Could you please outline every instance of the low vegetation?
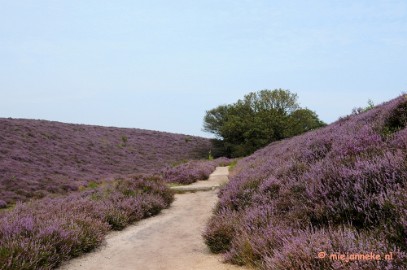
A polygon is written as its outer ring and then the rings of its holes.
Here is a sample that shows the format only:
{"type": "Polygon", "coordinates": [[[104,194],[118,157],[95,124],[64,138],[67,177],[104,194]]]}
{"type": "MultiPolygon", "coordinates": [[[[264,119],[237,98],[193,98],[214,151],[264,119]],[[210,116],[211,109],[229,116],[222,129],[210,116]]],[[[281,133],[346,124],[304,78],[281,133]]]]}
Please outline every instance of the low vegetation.
{"type": "Polygon", "coordinates": [[[139,176],[126,179],[118,179],[108,184],[63,196],[55,198],[46,198],[28,203],[19,204],[12,210],[2,213],[0,220],[0,268],[10,270],[47,269],[53,269],[64,261],[89,251],[100,245],[109,230],[121,230],[128,224],[159,213],[163,208],[167,208],[173,200],[173,194],[160,178],[154,177],[139,176]]]}
{"type": "Polygon", "coordinates": [[[326,127],[311,110],[298,108],[295,94],[280,89],[272,91],[265,90],[247,95],[245,99],[230,106],[222,106],[207,112],[206,127],[224,140],[218,142],[232,157],[250,153],[271,142],[268,146],[239,161],[225,158],[213,159],[220,151],[212,152],[210,140],[202,138],[151,131],[65,124],[45,121],[0,119],[0,268],[13,270],[36,269],[53,269],[64,261],[89,251],[100,245],[109,230],[121,230],[129,224],[156,214],[170,205],[175,197],[167,184],[187,184],[206,179],[216,166],[232,165],[233,169],[230,182],[219,191],[219,202],[203,235],[206,243],[213,253],[224,253],[227,262],[242,265],[250,265],[260,269],[386,269],[390,270],[403,269],[407,263],[407,162],[407,99],[405,95],[376,107],[372,103],[326,127]],[[354,260],[338,259],[338,255],[361,254],[380,254],[382,260],[354,260]],[[223,127],[238,127],[238,131],[232,131],[223,127]],[[211,160],[190,160],[207,157],[211,160]],[[306,131],[310,132],[287,139],[306,131]],[[391,259],[383,259],[391,253],[391,259]]]}
{"type": "MultiPolygon", "coordinates": [[[[109,230],[121,230],[129,224],[139,220],[159,213],[163,208],[167,208],[173,200],[173,194],[166,184],[175,178],[164,180],[159,173],[164,167],[187,160],[200,159],[207,156],[211,149],[211,140],[198,137],[134,129],[127,129],[67,124],[46,121],[28,120],[0,119],[0,269],[18,270],[31,269],[53,269],[64,261],[89,251],[100,245],[109,230]]],[[[188,166],[182,166],[176,169],[189,177],[206,177],[219,161],[190,161],[188,166]]]]}
{"type": "Polygon", "coordinates": [[[404,95],[392,101],[341,119],[329,126],[288,139],[273,143],[238,162],[230,181],[220,192],[218,204],[213,217],[208,223],[204,236],[206,243],[214,253],[225,253],[226,260],[233,263],[252,265],[260,269],[284,270],[291,269],[404,269],[407,264],[407,214],[406,210],[407,200],[407,97],[404,95]],[[381,255],[381,260],[335,260],[335,254],[372,253],[381,255]],[[392,260],[383,259],[386,254],[392,254],[392,260]]]}
{"type": "Polygon", "coordinates": [[[34,120],[0,119],[0,208],[5,208],[16,202],[42,198],[51,194],[65,194],[87,186],[89,182],[97,183],[107,180],[132,174],[153,173],[160,170],[166,165],[175,163],[185,160],[206,158],[211,148],[210,140],[204,138],[146,130],[67,124],[55,122],[34,120]]]}
{"type": "Polygon", "coordinates": [[[209,175],[214,171],[216,167],[221,166],[227,166],[233,161],[226,158],[219,158],[214,160],[197,160],[191,161],[172,167],[167,167],[161,171],[161,175],[167,183],[186,184],[190,184],[199,180],[204,180],[208,179],[209,175]]]}

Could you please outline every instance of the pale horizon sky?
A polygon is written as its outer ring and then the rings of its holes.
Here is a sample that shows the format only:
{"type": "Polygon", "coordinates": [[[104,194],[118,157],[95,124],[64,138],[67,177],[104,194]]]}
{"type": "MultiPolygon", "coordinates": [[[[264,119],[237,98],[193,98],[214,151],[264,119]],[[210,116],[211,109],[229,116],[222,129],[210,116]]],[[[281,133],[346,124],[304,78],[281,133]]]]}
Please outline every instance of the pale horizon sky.
{"type": "Polygon", "coordinates": [[[69,0],[49,1],[39,0],[0,1],[0,117],[43,119],[63,122],[147,129],[211,137],[201,130],[205,111],[221,105],[235,102],[249,92],[265,89],[283,88],[298,94],[300,105],[316,112],[322,121],[330,123],[351,112],[353,107],[366,106],[369,99],[378,104],[397,97],[407,89],[407,0],[322,1],[220,0],[173,1],[155,0],[88,1],[69,0]]]}

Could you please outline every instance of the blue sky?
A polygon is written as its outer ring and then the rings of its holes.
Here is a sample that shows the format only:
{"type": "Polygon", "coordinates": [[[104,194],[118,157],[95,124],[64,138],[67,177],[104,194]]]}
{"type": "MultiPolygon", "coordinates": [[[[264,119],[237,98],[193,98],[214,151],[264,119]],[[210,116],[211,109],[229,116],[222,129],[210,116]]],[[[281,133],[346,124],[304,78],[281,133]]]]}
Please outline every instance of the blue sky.
{"type": "Polygon", "coordinates": [[[0,117],[43,119],[66,122],[149,129],[204,136],[211,136],[201,131],[205,111],[220,105],[234,102],[251,91],[281,88],[298,93],[300,105],[315,111],[321,119],[329,123],[351,112],[352,108],[366,105],[369,98],[376,104],[395,98],[407,89],[407,0],[335,1],[210,0],[180,1],[149,0],[141,1],[62,0],[56,1],[32,0],[0,0],[0,117]]]}

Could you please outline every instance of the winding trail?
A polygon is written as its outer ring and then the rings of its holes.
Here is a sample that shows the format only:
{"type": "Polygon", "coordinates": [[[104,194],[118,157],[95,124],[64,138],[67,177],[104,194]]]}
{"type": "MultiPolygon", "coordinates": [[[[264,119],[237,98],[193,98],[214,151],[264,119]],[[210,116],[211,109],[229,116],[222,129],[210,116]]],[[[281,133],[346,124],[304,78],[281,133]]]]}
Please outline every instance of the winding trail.
{"type": "Polygon", "coordinates": [[[205,244],[201,235],[217,201],[217,187],[227,182],[228,167],[218,167],[206,181],[199,181],[186,187],[175,187],[174,189],[183,191],[195,189],[194,193],[175,194],[175,200],[170,208],[163,210],[161,214],[134,224],[119,232],[112,232],[106,238],[106,243],[95,251],[70,261],[61,266],[59,270],[110,270],[114,269],[127,270],[227,270],[244,270],[244,268],[222,263],[222,256],[211,254],[205,244]]]}

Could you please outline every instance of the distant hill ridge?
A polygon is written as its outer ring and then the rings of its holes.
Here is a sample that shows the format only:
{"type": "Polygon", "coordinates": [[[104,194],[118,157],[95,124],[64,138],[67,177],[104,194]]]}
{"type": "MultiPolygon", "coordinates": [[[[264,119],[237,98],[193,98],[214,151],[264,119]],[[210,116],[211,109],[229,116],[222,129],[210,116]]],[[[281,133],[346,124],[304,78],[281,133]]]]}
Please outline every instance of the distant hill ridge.
{"type": "Polygon", "coordinates": [[[76,190],[79,186],[91,181],[137,173],[150,173],[160,169],[166,165],[177,163],[183,160],[206,157],[211,147],[210,139],[186,135],[138,129],[95,126],[91,125],[71,124],[41,120],[13,119],[0,118],[0,199],[8,203],[33,197],[42,197],[48,193],[62,193],[72,190],[76,190]]]}

